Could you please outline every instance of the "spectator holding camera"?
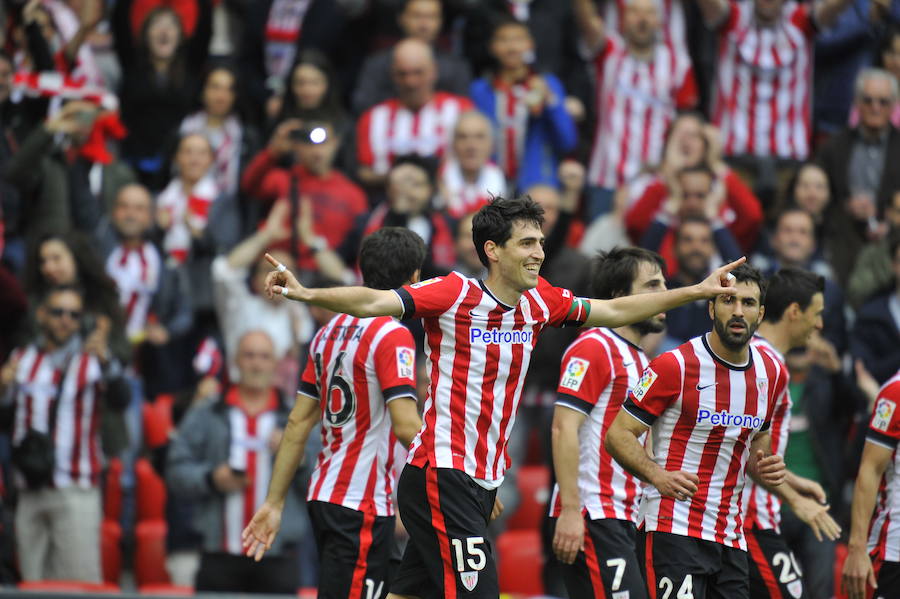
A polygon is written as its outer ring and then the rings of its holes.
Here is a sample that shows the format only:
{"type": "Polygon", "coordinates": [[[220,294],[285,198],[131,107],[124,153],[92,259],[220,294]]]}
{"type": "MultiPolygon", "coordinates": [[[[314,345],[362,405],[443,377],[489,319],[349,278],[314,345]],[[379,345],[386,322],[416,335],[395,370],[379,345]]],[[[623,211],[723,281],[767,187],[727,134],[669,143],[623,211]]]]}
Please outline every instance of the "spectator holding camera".
{"type": "Polygon", "coordinates": [[[20,488],[15,529],[23,580],[61,579],[100,582],[100,521],[101,517],[100,470],[103,460],[98,423],[103,409],[123,409],[129,401],[128,385],[121,377],[121,366],[112,356],[91,351],[81,333],[85,307],[82,292],[74,286],[61,286],[49,290],[35,311],[39,329],[26,345],[14,351],[0,373],[3,401],[14,409],[12,440],[15,476],[20,488]]]}
{"type": "Polygon", "coordinates": [[[97,105],[91,102],[78,100],[69,102],[43,124],[33,129],[7,164],[4,179],[16,186],[25,199],[23,219],[26,239],[42,231],[65,230],[72,226],[89,231],[95,223],[96,215],[84,213],[85,205],[96,206],[102,214],[110,211],[119,188],[135,180],[133,172],[106,147],[100,128],[117,137],[125,134],[115,117],[107,113],[102,113],[97,105]]]}
{"type": "MultiPolygon", "coordinates": [[[[359,217],[368,210],[368,201],[362,189],[334,167],[334,160],[342,141],[337,131],[335,123],[323,113],[307,120],[289,119],[277,126],[267,147],[256,156],[246,170],[242,179],[242,191],[268,206],[280,198],[290,200],[293,179],[297,194],[312,205],[315,237],[307,244],[301,239],[297,252],[298,264],[302,270],[315,269],[315,254],[323,249],[335,249],[341,244],[359,217]]],[[[286,227],[290,230],[289,211],[284,214],[286,227]]],[[[279,241],[284,244],[290,237],[290,233],[287,238],[279,241]]]]}

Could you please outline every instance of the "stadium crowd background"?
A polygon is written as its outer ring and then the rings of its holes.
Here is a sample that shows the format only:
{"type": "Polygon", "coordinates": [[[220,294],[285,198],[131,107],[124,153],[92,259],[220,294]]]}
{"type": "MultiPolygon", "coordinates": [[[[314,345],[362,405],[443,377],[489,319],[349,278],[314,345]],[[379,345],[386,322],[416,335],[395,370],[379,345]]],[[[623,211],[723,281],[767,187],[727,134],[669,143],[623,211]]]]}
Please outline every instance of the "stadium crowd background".
{"type": "MultiPolygon", "coordinates": [[[[201,554],[236,551],[221,521],[201,517],[210,491],[241,492],[254,485],[253,472],[180,460],[176,426],[190,407],[213,405],[240,377],[257,376],[289,405],[311,335],[331,316],[322,310],[266,300],[261,293],[266,248],[313,286],[355,283],[355,257],[361,237],[385,225],[406,226],[421,235],[429,248],[423,279],[456,270],[475,277],[483,273],[471,240],[471,214],[494,195],[529,193],[547,211],[545,279],[587,294],[589,259],[596,251],[630,243],[658,251],[666,258],[670,286],[693,284],[723,262],[745,254],[769,275],[782,266],[804,267],[827,277],[825,327],[805,350],[789,356],[794,404],[786,465],[828,489],[833,513],[848,531],[848,503],[876,388],[900,369],[900,0],[832,2],[840,11],[827,28],[809,17],[809,5],[777,0],[741,0],[711,15],[707,1],[451,0],[5,0],[0,18],[0,248],[0,356],[5,412],[0,441],[3,525],[0,581],[55,577],[16,549],[12,525],[29,526],[51,546],[61,533],[83,555],[102,553],[103,577],[117,581],[123,566],[140,583],[191,585],[201,554]],[[92,546],[79,547],[78,522],[62,533],[16,517],[16,501],[29,493],[13,465],[16,430],[12,383],[26,355],[16,350],[55,336],[78,343],[101,363],[95,413],[73,421],[72,464],[66,483],[88,495],[61,494],[61,501],[105,501],[101,534],[92,546]],[[49,291],[70,284],[80,288],[75,308],[49,291]],[[755,19],[768,25],[759,30],[742,25],[755,19]]],[[[510,452],[514,467],[500,491],[507,511],[494,525],[500,540],[506,527],[522,534],[499,548],[502,579],[504,547],[537,547],[531,564],[540,563],[542,517],[534,495],[549,484],[549,421],[563,350],[576,333],[552,330],[538,343],[510,452]]],[[[838,551],[785,515],[784,532],[810,578],[831,576],[838,551]]],[[[304,507],[282,532],[298,586],[315,587],[314,545],[304,507]]],[[[710,328],[705,305],[675,309],[648,355],[665,351],[710,328]]],[[[548,551],[543,583],[548,594],[564,594],[548,551]]],[[[190,442],[216,443],[214,426],[190,442]]],[[[303,503],[305,479],[299,475],[297,501],[303,503]]],[[[420,391],[427,374],[419,363],[420,391]]]]}

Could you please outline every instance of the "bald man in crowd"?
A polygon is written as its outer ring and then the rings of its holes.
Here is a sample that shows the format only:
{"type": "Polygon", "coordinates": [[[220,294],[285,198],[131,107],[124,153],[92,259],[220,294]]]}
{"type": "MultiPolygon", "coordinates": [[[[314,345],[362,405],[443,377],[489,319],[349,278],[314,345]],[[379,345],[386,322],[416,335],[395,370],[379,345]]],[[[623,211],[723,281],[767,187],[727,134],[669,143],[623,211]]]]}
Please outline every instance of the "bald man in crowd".
{"type": "Polygon", "coordinates": [[[473,109],[473,105],[468,98],[436,90],[437,68],[432,48],[420,39],[410,38],[399,42],[394,49],[391,70],[396,96],[372,107],[362,115],[357,124],[358,159],[360,165],[358,173],[360,180],[370,187],[381,187],[395,156],[406,154],[442,157],[448,149],[457,119],[462,112],[473,109]]]}

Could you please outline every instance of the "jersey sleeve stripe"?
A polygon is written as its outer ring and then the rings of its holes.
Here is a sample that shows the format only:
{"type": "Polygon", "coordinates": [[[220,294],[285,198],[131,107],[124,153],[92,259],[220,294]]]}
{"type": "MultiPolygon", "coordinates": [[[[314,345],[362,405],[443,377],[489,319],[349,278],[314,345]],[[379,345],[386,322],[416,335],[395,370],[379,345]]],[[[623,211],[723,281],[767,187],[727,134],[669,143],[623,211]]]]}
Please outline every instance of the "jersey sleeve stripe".
{"type": "Polygon", "coordinates": [[[316,385],[305,381],[301,381],[300,385],[297,391],[298,394],[302,394],[308,396],[317,400],[319,400],[319,391],[316,385]]]}
{"type": "Polygon", "coordinates": [[[555,403],[557,405],[561,405],[570,408],[586,415],[589,415],[593,407],[593,405],[586,401],[571,395],[563,393],[558,393],[555,403]]]}
{"type": "Polygon", "coordinates": [[[865,440],[892,450],[896,449],[900,440],[883,433],[870,428],[867,432],[865,440]]]}
{"type": "Polygon", "coordinates": [[[403,397],[410,397],[417,400],[417,396],[415,388],[410,385],[399,385],[391,387],[382,390],[382,393],[385,403],[387,403],[395,399],[403,397]]]}
{"type": "Polygon", "coordinates": [[[410,319],[415,312],[415,303],[410,293],[405,289],[399,288],[393,290],[400,300],[402,308],[402,314],[399,320],[405,320],[410,319]]]}
{"type": "Polygon", "coordinates": [[[658,417],[650,412],[638,407],[636,403],[629,397],[623,405],[623,409],[633,417],[649,427],[652,427],[658,417]]]}

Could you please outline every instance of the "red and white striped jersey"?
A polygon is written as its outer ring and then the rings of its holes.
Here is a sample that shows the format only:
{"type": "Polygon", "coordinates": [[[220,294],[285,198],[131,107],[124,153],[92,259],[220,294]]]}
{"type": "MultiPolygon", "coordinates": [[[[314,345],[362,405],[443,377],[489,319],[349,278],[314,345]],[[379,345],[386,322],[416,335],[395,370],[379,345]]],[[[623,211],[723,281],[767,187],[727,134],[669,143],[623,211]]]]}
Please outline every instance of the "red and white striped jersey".
{"type": "Polygon", "coordinates": [[[99,389],[102,377],[100,364],[93,355],[85,353],[75,353],[63,368],[59,368],[51,355],[33,344],[15,352],[19,359],[16,375],[15,413],[12,442],[13,447],[17,447],[30,429],[53,436],[55,450],[55,466],[52,485],[57,488],[73,487],[90,488],[97,485],[103,459],[99,439],[99,389]],[[51,413],[55,406],[55,425],[51,431],[51,413]]]}
{"type": "Polygon", "coordinates": [[[140,336],[145,329],[153,297],[158,290],[162,263],[159,252],[152,243],[146,242],[140,246],[133,248],[121,244],[115,248],[106,261],[106,273],[115,281],[119,291],[120,300],[126,315],[126,335],[131,339],[140,336]]]}
{"type": "Polygon", "coordinates": [[[623,406],[628,413],[652,428],[653,455],[657,464],[669,471],[682,470],[696,474],[700,480],[697,491],[690,500],[682,502],[661,495],[655,487],[649,486],[644,490],[642,509],[645,530],[664,532],[706,540],[747,551],[743,532],[742,495],[751,441],[758,432],[768,430],[775,401],[787,384],[786,373],[779,362],[769,354],[751,346],[749,362],[744,366],[733,366],[714,355],[704,334],[653,360],[623,406]]]}
{"type": "Polygon", "coordinates": [[[478,210],[489,202],[492,197],[506,195],[507,184],[502,170],[495,164],[491,162],[486,163],[480,170],[477,181],[470,183],[464,177],[458,161],[450,158],[443,163],[440,172],[441,195],[443,202],[443,207],[452,218],[459,219],[478,210]]]}
{"type": "Polygon", "coordinates": [[[473,109],[473,104],[468,98],[444,92],[436,92],[433,98],[419,110],[413,111],[404,107],[396,97],[377,104],[362,115],[357,125],[358,160],[361,165],[372,168],[376,174],[382,175],[387,173],[395,157],[407,154],[416,154],[422,156],[443,156],[451,142],[453,129],[460,113],[473,109]]]}
{"type": "Polygon", "coordinates": [[[896,409],[900,401],[900,371],[883,385],[879,392],[870,422],[866,441],[893,450],[891,462],[885,471],[876,511],[876,516],[873,520],[869,538],[870,549],[878,549],[883,561],[900,562],[900,454],[896,451],[900,440],[900,412],[896,409]]]}
{"type": "MultiPolygon", "coordinates": [[[[556,405],[579,411],[587,417],[579,429],[579,490],[582,504],[591,519],[616,519],[637,522],[642,489],[642,482],[623,469],[603,447],[606,433],[627,398],[629,390],[637,384],[648,361],[642,350],[608,328],[594,328],[584,332],[569,346],[563,357],[556,405]]],[[[561,508],[558,485],[555,485],[551,502],[551,516],[559,516],[561,508]]]]}
{"type": "MultiPolygon", "coordinates": [[[[781,511],[781,499],[770,492],[750,478],[745,486],[742,500],[744,508],[744,528],[748,530],[753,529],[780,531],[781,511]]],[[[768,354],[779,363],[784,373],[786,383],[783,392],[775,398],[776,402],[772,413],[770,430],[773,454],[784,456],[788,441],[791,409],[792,404],[788,385],[790,377],[783,355],[762,336],[755,335],[751,342],[753,346],[768,354]]]]}
{"type": "Polygon", "coordinates": [[[250,522],[257,509],[264,503],[271,476],[275,454],[269,446],[273,432],[279,427],[278,416],[279,404],[277,392],[272,390],[267,404],[264,410],[254,415],[248,414],[242,407],[236,387],[232,387],[225,395],[230,436],[228,465],[234,470],[244,472],[249,484],[243,491],[226,494],[224,500],[223,537],[224,551],[234,555],[243,555],[241,533],[250,522]]]}
{"type": "Polygon", "coordinates": [[[318,457],[310,481],[307,499],[332,503],[378,516],[389,516],[394,514],[392,499],[394,484],[393,466],[396,438],[392,433],[388,402],[400,398],[416,399],[415,384],[415,344],[409,330],[392,317],[358,318],[340,313],[317,333],[310,346],[308,362],[298,392],[316,399],[320,403],[322,418],[321,438],[323,448],[318,457]]]}
{"type": "Polygon", "coordinates": [[[431,381],[423,417],[423,428],[412,443],[408,460],[413,465],[462,470],[485,486],[494,488],[500,485],[509,462],[506,447],[515,418],[531,354],[541,331],[547,326],[582,325],[586,319],[589,308],[569,290],[554,287],[540,277],[536,287],[523,293],[515,306],[506,306],[492,295],[483,282],[454,272],[444,277],[434,278],[396,290],[403,307],[403,319],[422,317],[428,346],[427,365],[431,381]]]}
{"type": "Polygon", "coordinates": [[[620,38],[611,34],[595,58],[597,85],[596,107],[598,115],[588,175],[591,184],[607,188],[616,188],[638,174],[643,166],[661,162],[665,133],[677,109],[693,107],[697,100],[697,89],[691,65],[686,54],[680,54],[668,43],[656,43],[651,57],[645,60],[632,56],[620,38]]]}
{"type": "MultiPolygon", "coordinates": [[[[689,56],[686,35],[686,17],[682,0],[658,0],[660,23],[662,24],[664,40],[672,45],[676,51],[685,56],[689,56]]],[[[608,30],[622,33],[620,16],[625,12],[626,0],[616,0],[605,3],[604,22],[608,30]]]]}
{"type": "Polygon", "coordinates": [[[731,156],[744,154],[804,160],[809,153],[813,49],[815,28],[811,16],[811,3],[784,2],[781,18],[774,27],[762,27],[755,21],[753,3],[731,1],[729,15],[721,27],[720,34],[713,115],[713,121],[721,130],[724,155],[731,156]]]}

